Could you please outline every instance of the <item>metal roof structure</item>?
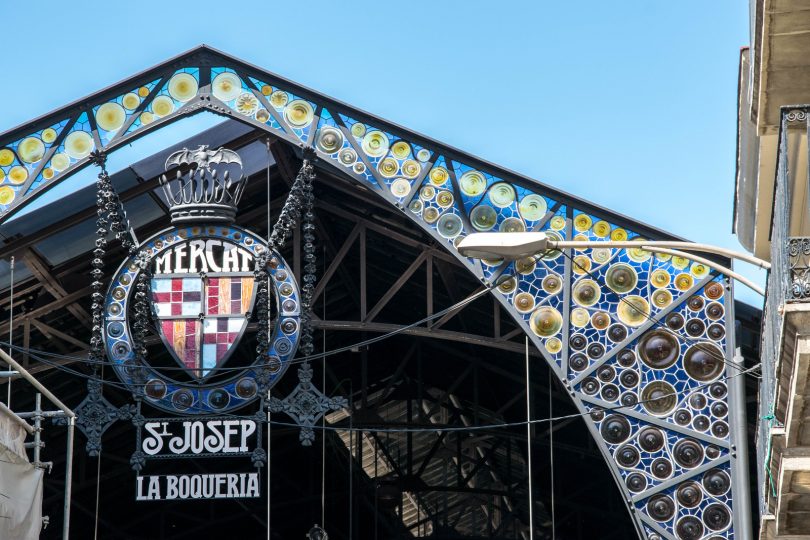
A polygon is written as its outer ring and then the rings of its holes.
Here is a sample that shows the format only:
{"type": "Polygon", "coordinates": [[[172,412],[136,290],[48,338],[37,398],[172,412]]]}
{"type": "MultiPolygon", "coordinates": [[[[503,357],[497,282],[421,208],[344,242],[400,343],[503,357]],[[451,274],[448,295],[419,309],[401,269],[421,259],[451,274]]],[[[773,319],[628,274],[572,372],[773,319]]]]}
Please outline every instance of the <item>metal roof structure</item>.
{"type": "MultiPolygon", "coordinates": [[[[532,428],[536,455],[534,512],[537,535],[550,537],[550,504],[557,504],[556,530],[570,537],[628,538],[633,531],[645,538],[683,538],[686,524],[708,538],[734,538],[744,513],[730,510],[747,504],[748,475],[738,458],[746,436],[731,427],[744,404],[741,369],[734,357],[734,307],[731,282],[701,264],[635,249],[588,249],[538,254],[535,260],[480,262],[460,256],[454,247],[459,237],[478,230],[544,230],[560,239],[668,239],[672,236],[404,129],[204,46],[0,136],[0,259],[16,256],[13,322],[0,324],[0,336],[14,329],[15,343],[30,351],[23,360],[75,404],[85,391],[65,370],[84,373],[78,358],[86,352],[91,320],[87,311],[95,212],[95,188],[89,187],[16,218],[14,214],[91,163],[91,150],[110,152],[179,118],[206,110],[228,118],[225,123],[111,176],[138,238],[147,237],[167,224],[168,207],[157,187],[165,156],[183,145],[225,146],[239,153],[251,178],[236,222],[259,232],[278,211],[296,174],[302,144],[317,149],[316,213],[319,260],[312,318],[324,351],[396,330],[402,334],[383,342],[330,357],[323,370],[325,390],[350,396],[350,410],[327,417],[335,432],[326,432],[330,481],[327,525],[336,522],[334,537],[529,538],[525,427],[495,427],[525,420],[524,354],[532,356],[533,418],[571,417],[532,428]],[[487,288],[492,293],[420,326],[412,323],[487,288]],[[545,487],[551,448],[556,448],[556,497],[545,487]],[[698,486],[702,501],[690,506],[678,500],[684,486],[698,486]],[[419,433],[391,433],[379,427],[422,427],[419,433]],[[442,428],[494,426],[455,433],[442,428]],[[191,87],[177,87],[178,74],[191,87]],[[50,360],[39,349],[60,355],[50,360]],[[626,503],[632,514],[616,511],[626,503]],[[604,497],[618,486],[618,497],[604,497]]],[[[106,435],[102,457],[100,527],[115,538],[187,538],[203,530],[257,532],[266,527],[260,502],[231,503],[227,512],[209,506],[205,521],[189,502],[159,508],[159,534],[145,517],[106,502],[132,494],[126,464],[133,445],[125,424],[118,423],[106,435]]],[[[314,470],[320,454],[294,449],[294,431],[274,428],[273,489],[274,537],[290,539],[321,514],[314,470]]],[[[95,460],[89,458],[76,493],[84,527],[94,521],[95,460]]],[[[299,231],[283,254],[299,276],[302,264],[299,231]]],[[[111,385],[107,398],[123,404],[127,393],[111,385]]],[[[107,252],[110,262],[124,258],[121,248],[107,252]]],[[[273,392],[283,393],[292,382],[284,379],[273,392]]],[[[0,280],[9,280],[9,269],[0,265],[0,280]]],[[[138,503],[152,513],[158,503],[138,503]]],[[[0,306],[8,314],[9,297],[0,306]]]]}

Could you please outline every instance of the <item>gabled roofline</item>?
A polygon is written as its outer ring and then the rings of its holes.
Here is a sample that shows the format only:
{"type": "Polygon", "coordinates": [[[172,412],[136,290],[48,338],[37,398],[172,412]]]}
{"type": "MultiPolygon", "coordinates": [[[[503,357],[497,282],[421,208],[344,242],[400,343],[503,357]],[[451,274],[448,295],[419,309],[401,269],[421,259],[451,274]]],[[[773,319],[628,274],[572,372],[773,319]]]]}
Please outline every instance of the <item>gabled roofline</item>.
{"type": "MultiPolygon", "coordinates": [[[[540,190],[545,194],[560,201],[619,224],[628,226],[640,234],[656,238],[683,239],[666,231],[636,220],[494,163],[353,106],[254,65],[209,46],[203,44],[94,93],[74,101],[65,106],[40,116],[29,122],[17,126],[0,134],[0,147],[65,118],[77,110],[90,111],[93,105],[113,98],[130,89],[147,78],[156,79],[173,68],[188,65],[191,60],[198,64],[212,66],[220,61],[223,65],[240,69],[251,75],[269,78],[281,83],[289,90],[304,98],[338,109],[348,110],[354,118],[394,133],[420,145],[437,149],[441,155],[533,190],[540,190]]],[[[21,204],[0,218],[1,222],[26,204],[21,204]]],[[[66,175],[57,181],[67,179],[66,175]]]]}

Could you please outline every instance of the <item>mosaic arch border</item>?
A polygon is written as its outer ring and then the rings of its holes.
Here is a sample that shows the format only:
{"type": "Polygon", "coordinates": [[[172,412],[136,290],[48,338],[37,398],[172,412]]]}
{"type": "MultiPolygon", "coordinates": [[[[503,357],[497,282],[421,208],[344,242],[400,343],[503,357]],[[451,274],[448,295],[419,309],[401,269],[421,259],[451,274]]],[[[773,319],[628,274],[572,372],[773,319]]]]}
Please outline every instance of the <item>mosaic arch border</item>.
{"type": "Polygon", "coordinates": [[[175,120],[205,110],[244,122],[292,144],[315,146],[321,165],[368,188],[411,219],[464,264],[485,285],[507,274],[514,277],[491,291],[544,356],[582,413],[592,413],[585,420],[617,483],[641,538],[691,538],[726,539],[747,537],[751,526],[741,521],[749,512],[734,511],[734,503],[747,504],[747,472],[741,469],[738,449],[745,452],[745,435],[736,431],[734,413],[744,398],[734,366],[733,285],[701,264],[633,249],[588,249],[512,263],[477,261],[460,256],[454,246],[468,232],[487,230],[543,230],[562,239],[674,239],[672,236],[378,118],[203,45],[101,91],[0,135],[0,223],[87,164],[92,149],[110,152],[175,120]],[[715,347],[727,361],[710,367],[697,355],[705,347],[715,347]],[[645,400],[672,389],[678,399],[645,400]],[[624,403],[631,404],[619,412],[599,413],[599,407],[615,407],[624,403]],[[591,270],[585,275],[572,259],[591,270]],[[664,359],[653,352],[667,349],[664,359]]]}

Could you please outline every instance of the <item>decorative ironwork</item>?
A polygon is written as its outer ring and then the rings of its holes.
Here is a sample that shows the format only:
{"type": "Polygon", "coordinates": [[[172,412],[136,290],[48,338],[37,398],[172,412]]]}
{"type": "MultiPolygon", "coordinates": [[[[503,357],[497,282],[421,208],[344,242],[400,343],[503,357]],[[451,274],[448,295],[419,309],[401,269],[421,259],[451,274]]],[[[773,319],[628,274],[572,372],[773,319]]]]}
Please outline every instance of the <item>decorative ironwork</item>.
{"type": "MultiPolygon", "coordinates": [[[[573,393],[579,411],[594,413],[587,422],[631,509],[640,534],[674,537],[679,523],[696,521],[721,539],[734,536],[733,523],[719,530],[698,519],[711,507],[725,516],[733,506],[730,492],[705,495],[693,509],[677,504],[673,513],[668,511],[678,489],[717,471],[747,486],[730,465],[744,446],[729,431],[730,394],[737,391],[723,379],[737,373],[728,366],[734,348],[731,285],[703,265],[686,259],[652,254],[639,249],[600,248],[538,254],[535,260],[478,262],[460,256],[454,247],[460,238],[474,231],[544,231],[555,239],[642,240],[667,235],[460,152],[208,49],[202,49],[117,86],[117,90],[86,99],[92,110],[67,109],[0,138],[0,165],[7,178],[15,166],[16,178],[27,177],[28,181],[0,183],[0,212],[9,212],[87,164],[84,148],[92,149],[98,139],[105,152],[202,107],[235,118],[288,143],[315,147],[318,164],[363,186],[405,214],[486,284],[573,393]],[[653,452],[641,447],[641,432],[659,434],[665,443],[653,452]],[[44,154],[19,151],[20,143],[29,136],[44,142],[44,154]],[[625,407],[613,415],[600,414],[603,407],[625,407]],[[656,354],[659,338],[668,354],[656,354]],[[684,458],[687,454],[700,456],[699,464],[684,458]],[[87,114],[96,116],[95,128],[87,114]]],[[[270,247],[283,245],[304,203],[298,178],[270,239],[270,247]]],[[[273,402],[273,409],[290,411],[317,410],[322,394],[306,392],[273,402]]],[[[263,330],[270,329],[262,313],[258,355],[267,365],[257,371],[256,380],[267,389],[274,368],[263,330]]],[[[263,269],[273,261],[269,255],[255,268],[258,282],[268,281],[263,269]]]]}
{"type": "Polygon", "coordinates": [[[174,224],[195,222],[208,223],[232,223],[247,180],[242,173],[242,160],[236,152],[222,148],[211,151],[207,145],[203,145],[194,150],[183,149],[172,154],[167,159],[165,164],[166,172],[160,178],[160,183],[171,206],[171,217],[174,224]],[[172,167],[175,173],[173,178],[169,177],[168,172],[172,167]],[[239,175],[234,179],[234,174],[239,175]]]}
{"type": "Polygon", "coordinates": [[[810,238],[805,237],[795,238],[788,238],[786,247],[790,272],[790,284],[786,293],[787,300],[803,300],[810,299],[810,238]]]}
{"type": "Polygon", "coordinates": [[[290,416],[301,428],[299,439],[303,446],[310,446],[315,438],[313,427],[325,412],[338,410],[348,407],[348,400],[343,396],[329,397],[323,394],[312,382],[313,370],[308,363],[298,369],[299,383],[288,396],[282,399],[272,398],[268,401],[268,410],[275,413],[283,412],[290,416]]]}
{"type": "MultiPolygon", "coordinates": [[[[115,422],[119,420],[130,420],[136,412],[136,405],[128,404],[118,408],[111,404],[102,394],[102,380],[89,379],[87,383],[88,394],[74,410],[76,414],[76,425],[87,438],[86,449],[89,456],[98,456],[102,449],[102,438],[107,429],[115,422]]],[[[53,418],[53,423],[59,425],[67,425],[67,418],[53,418]]]]}

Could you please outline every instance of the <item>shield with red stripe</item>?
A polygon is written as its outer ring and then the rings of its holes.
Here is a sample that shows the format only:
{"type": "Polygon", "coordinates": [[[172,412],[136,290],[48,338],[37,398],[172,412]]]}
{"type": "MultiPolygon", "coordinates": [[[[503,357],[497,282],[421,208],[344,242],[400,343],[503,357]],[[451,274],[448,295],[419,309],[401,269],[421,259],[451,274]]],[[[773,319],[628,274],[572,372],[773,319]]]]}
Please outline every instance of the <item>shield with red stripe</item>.
{"type": "Polygon", "coordinates": [[[156,277],[151,280],[151,291],[154,313],[159,323],[158,328],[164,343],[174,358],[193,377],[203,379],[223,364],[231,354],[247,327],[247,315],[252,309],[255,298],[254,277],[249,274],[236,274],[218,275],[214,274],[209,276],[196,275],[156,277]]]}

